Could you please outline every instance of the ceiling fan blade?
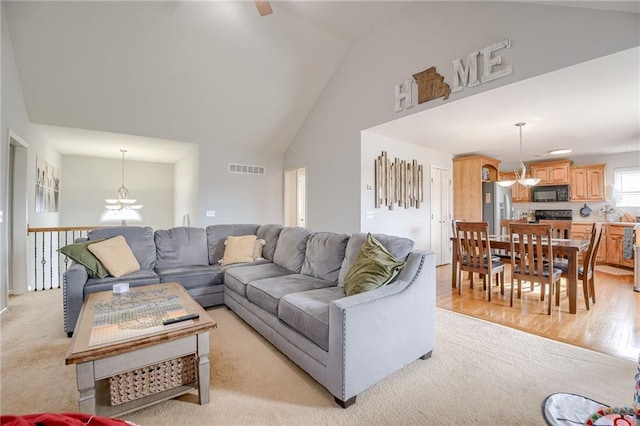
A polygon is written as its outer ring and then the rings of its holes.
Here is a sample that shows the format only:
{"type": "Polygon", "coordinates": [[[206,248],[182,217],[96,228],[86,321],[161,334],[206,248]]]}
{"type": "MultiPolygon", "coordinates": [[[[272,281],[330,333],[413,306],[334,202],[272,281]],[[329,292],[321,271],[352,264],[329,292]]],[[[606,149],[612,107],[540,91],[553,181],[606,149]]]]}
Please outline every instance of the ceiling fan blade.
{"type": "Polygon", "coordinates": [[[254,2],[261,16],[265,16],[270,14],[273,12],[268,0],[254,0],[254,2]]]}

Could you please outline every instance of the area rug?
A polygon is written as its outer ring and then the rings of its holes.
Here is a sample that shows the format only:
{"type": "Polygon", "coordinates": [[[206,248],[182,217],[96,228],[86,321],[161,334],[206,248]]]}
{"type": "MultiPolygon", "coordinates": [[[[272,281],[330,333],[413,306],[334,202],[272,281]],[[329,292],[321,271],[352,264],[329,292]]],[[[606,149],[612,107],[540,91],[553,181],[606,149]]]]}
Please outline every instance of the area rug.
{"type": "MultiPolygon", "coordinates": [[[[477,319],[438,309],[436,347],[430,360],[417,360],[360,394],[355,405],[345,410],[339,407],[328,392],[224,306],[208,310],[219,326],[211,335],[211,402],[201,407],[194,392],[123,416],[139,425],[369,425],[374,424],[545,425],[541,404],[549,394],[560,392],[579,394],[611,406],[631,405],[634,391],[636,364],[630,361],[557,342],[477,319]]],[[[9,310],[1,318],[0,409],[2,414],[77,411],[77,395],[74,366],[65,366],[64,360],[70,341],[62,331],[62,291],[53,290],[12,297],[9,310]]],[[[410,323],[397,327],[411,327],[410,323]]]]}
{"type": "Polygon", "coordinates": [[[595,268],[598,271],[617,276],[633,276],[635,271],[622,268],[618,268],[613,266],[607,265],[596,265],[595,268]]]}

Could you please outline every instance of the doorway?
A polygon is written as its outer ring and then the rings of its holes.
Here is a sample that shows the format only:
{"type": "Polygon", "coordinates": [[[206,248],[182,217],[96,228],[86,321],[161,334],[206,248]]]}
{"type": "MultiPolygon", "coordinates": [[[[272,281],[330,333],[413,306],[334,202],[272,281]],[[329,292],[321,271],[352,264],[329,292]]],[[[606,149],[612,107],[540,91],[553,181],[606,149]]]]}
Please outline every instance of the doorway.
{"type": "Polygon", "coordinates": [[[28,280],[27,276],[28,266],[28,246],[27,231],[28,227],[27,192],[27,172],[28,144],[21,138],[9,130],[9,144],[8,169],[9,173],[8,192],[8,202],[7,229],[9,253],[8,262],[9,267],[8,274],[8,294],[22,294],[28,291],[28,280]]]}
{"type": "Polygon", "coordinates": [[[290,226],[307,227],[306,220],[306,167],[302,166],[288,169],[285,170],[284,183],[284,226],[290,226]]]}
{"type": "Polygon", "coordinates": [[[450,263],[452,246],[450,238],[452,236],[451,231],[452,209],[452,185],[451,170],[442,168],[435,166],[431,166],[430,192],[431,218],[431,249],[436,253],[436,265],[441,265],[450,263]]]}

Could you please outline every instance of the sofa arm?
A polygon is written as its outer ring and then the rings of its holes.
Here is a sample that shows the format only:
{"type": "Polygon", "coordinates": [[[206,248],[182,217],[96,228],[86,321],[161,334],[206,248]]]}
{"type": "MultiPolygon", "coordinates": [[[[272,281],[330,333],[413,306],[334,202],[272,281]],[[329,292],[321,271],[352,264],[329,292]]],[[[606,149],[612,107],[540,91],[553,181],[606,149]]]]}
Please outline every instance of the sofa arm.
{"type": "Polygon", "coordinates": [[[433,252],[414,251],[410,254],[406,265],[394,282],[384,287],[368,292],[336,300],[330,304],[329,317],[329,351],[327,365],[327,387],[332,394],[342,401],[347,401],[383,378],[419,358],[430,354],[435,345],[435,301],[436,287],[435,256],[433,252]]]}
{"type": "Polygon", "coordinates": [[[78,263],[73,263],[69,269],[64,274],[63,287],[64,328],[69,337],[73,333],[81,308],[84,298],[84,287],[89,277],[87,270],[84,266],[78,263]]]}

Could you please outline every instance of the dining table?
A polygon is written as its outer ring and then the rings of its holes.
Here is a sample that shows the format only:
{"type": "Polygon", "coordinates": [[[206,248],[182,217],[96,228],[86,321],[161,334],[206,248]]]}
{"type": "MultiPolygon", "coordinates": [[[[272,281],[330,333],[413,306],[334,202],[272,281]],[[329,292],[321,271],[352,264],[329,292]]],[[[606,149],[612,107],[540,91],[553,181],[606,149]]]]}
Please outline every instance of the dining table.
{"type": "MultiPolygon", "coordinates": [[[[576,315],[577,297],[578,263],[579,253],[587,250],[590,243],[590,240],[552,238],[551,241],[554,257],[563,257],[567,259],[568,266],[567,291],[569,299],[569,312],[576,315]]],[[[508,253],[511,248],[511,235],[489,235],[489,242],[491,250],[503,250],[508,253]]],[[[452,251],[452,266],[453,270],[452,277],[452,287],[456,289],[459,284],[458,282],[457,265],[458,259],[457,250],[455,246],[456,240],[452,237],[454,247],[452,251]]]]}

